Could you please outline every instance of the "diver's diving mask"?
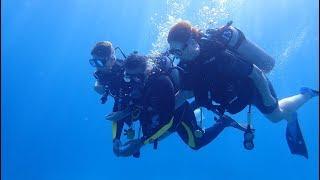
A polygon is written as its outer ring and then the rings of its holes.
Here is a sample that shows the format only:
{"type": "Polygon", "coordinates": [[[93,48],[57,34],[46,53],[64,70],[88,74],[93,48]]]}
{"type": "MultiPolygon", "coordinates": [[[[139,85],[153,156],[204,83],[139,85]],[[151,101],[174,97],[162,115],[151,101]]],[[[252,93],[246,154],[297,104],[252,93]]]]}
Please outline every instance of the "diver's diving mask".
{"type": "Polygon", "coordinates": [[[125,71],[124,74],[124,78],[123,76],[124,81],[128,83],[133,81],[136,82],[142,82],[144,81],[144,77],[145,77],[143,73],[138,73],[132,74],[125,71]]]}
{"type": "Polygon", "coordinates": [[[96,58],[98,57],[90,59],[89,58],[89,62],[93,68],[94,67],[101,68],[106,67],[108,61],[110,61],[115,60],[115,56],[111,56],[108,58],[96,58]]]}
{"type": "Polygon", "coordinates": [[[92,67],[101,68],[105,67],[106,66],[108,61],[114,60],[116,59],[114,49],[113,51],[112,49],[111,54],[100,55],[100,56],[94,54],[92,59],[89,59],[89,62],[92,67]]]}
{"type": "Polygon", "coordinates": [[[172,46],[171,44],[170,47],[169,53],[176,57],[180,58],[183,54],[183,52],[188,46],[188,44],[187,43],[183,44],[179,43],[175,44],[175,42],[172,46]]]}
{"type": "Polygon", "coordinates": [[[106,59],[100,58],[93,58],[89,60],[89,62],[92,67],[96,67],[100,68],[104,67],[106,63],[106,59]]]}
{"type": "Polygon", "coordinates": [[[176,42],[174,42],[170,43],[170,48],[169,53],[180,59],[185,60],[192,60],[197,57],[200,53],[200,47],[198,43],[192,38],[190,38],[186,43],[176,42]]]}

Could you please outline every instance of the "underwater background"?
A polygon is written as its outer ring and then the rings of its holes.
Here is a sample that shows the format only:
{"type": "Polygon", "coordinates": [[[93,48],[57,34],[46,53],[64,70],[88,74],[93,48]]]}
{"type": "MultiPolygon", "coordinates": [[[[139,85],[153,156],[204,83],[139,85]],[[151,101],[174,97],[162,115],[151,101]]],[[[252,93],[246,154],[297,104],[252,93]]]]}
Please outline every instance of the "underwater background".
{"type": "MultiPolygon", "coordinates": [[[[272,123],[261,115],[255,107],[253,111],[253,125],[256,130],[255,137],[255,148],[251,151],[245,150],[242,143],[243,133],[228,127],[218,138],[205,147],[197,151],[192,150],[183,143],[177,135],[173,134],[159,143],[157,150],[153,150],[151,144],[141,149],[141,158],[119,158],[112,153],[111,123],[103,118],[112,109],[112,98],[104,105],[100,104],[99,95],[93,91],[94,79],[92,75],[94,70],[88,62],[93,45],[98,41],[109,40],[116,46],[120,46],[127,54],[135,50],[142,54],[153,53],[167,49],[166,35],[170,27],[180,19],[188,20],[201,29],[223,26],[228,20],[233,20],[233,25],[243,31],[246,37],[260,46],[276,59],[276,65],[271,74],[267,75],[272,82],[279,98],[290,96],[299,92],[300,87],[305,86],[318,89],[319,85],[319,2],[315,0],[190,0],[63,0],[1,0],[1,166],[1,178],[5,180],[87,180],[91,179],[122,180],[132,179],[147,180],[179,179],[186,180],[209,180],[213,179],[236,180],[268,180],[272,179],[309,180],[319,179],[319,97],[313,98],[298,110],[300,124],[309,152],[309,159],[290,154],[285,138],[286,122],[272,123]]],[[[246,121],[246,110],[232,117],[242,122],[246,121]]],[[[205,111],[205,122],[208,126],[213,123],[212,114],[205,111]]]]}

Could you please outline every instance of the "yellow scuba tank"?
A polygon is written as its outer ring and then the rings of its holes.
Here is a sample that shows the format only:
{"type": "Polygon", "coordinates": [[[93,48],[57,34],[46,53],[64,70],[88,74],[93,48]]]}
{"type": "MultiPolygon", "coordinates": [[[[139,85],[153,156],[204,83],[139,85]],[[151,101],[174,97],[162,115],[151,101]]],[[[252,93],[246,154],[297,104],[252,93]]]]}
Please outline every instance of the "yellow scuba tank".
{"type": "Polygon", "coordinates": [[[270,72],[273,68],[275,64],[275,60],[269,55],[261,48],[246,38],[242,32],[238,29],[232,26],[231,27],[232,21],[231,21],[221,28],[215,29],[211,29],[207,30],[207,34],[210,34],[211,38],[212,38],[225,46],[230,50],[234,52],[239,55],[242,59],[250,63],[254,64],[258,67],[264,72],[266,73],[270,72]]]}

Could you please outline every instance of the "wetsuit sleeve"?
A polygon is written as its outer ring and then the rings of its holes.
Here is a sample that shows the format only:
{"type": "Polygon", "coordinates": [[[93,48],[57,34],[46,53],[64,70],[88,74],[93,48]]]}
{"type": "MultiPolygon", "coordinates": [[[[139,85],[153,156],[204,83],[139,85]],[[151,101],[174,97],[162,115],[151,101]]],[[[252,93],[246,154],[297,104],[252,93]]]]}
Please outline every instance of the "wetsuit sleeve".
{"type": "Polygon", "coordinates": [[[172,83],[168,77],[163,75],[153,81],[147,89],[145,96],[146,107],[146,111],[143,117],[143,129],[144,135],[143,139],[145,144],[146,144],[153,140],[157,139],[167,131],[171,126],[173,122],[174,104],[175,103],[174,88],[172,83]]]}
{"type": "Polygon", "coordinates": [[[118,109],[119,105],[119,102],[116,98],[114,101],[113,108],[113,112],[119,111],[119,107],[118,109]]]}

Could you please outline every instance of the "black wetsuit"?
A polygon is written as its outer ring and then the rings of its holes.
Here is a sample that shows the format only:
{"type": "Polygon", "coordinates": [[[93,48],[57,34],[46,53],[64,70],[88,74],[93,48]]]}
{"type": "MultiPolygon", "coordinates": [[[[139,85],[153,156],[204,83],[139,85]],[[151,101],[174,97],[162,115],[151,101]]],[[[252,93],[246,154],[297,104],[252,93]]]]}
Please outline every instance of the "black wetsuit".
{"type": "MultiPolygon", "coordinates": [[[[178,90],[178,86],[172,82],[168,75],[162,72],[156,71],[148,80],[144,87],[137,86],[133,84],[128,84],[123,81],[123,69],[120,63],[116,63],[110,72],[95,72],[95,76],[100,84],[108,87],[107,89],[114,98],[115,102],[113,108],[113,112],[126,109],[129,103],[123,98],[125,94],[133,94],[132,91],[141,91],[137,93],[143,96],[139,97],[134,97],[133,102],[135,106],[143,107],[139,117],[143,132],[143,139],[145,143],[149,143],[157,139],[166,132],[177,132],[184,142],[193,149],[198,149],[204,146],[213,140],[225,127],[225,125],[221,123],[215,123],[212,127],[205,129],[205,133],[199,138],[195,136],[195,131],[201,129],[197,124],[193,109],[187,101],[176,110],[174,108],[175,94],[178,90]]],[[[124,123],[131,124],[133,120],[129,118],[122,121],[113,122],[113,126],[115,126],[113,140],[121,138],[124,123]]]]}
{"type": "Polygon", "coordinates": [[[148,78],[142,91],[143,97],[142,95],[141,100],[142,110],[140,116],[140,123],[142,127],[143,136],[142,138],[145,142],[145,144],[149,143],[159,138],[164,133],[171,128],[173,123],[172,119],[173,117],[175,100],[174,87],[169,77],[165,75],[161,74],[153,74],[148,78]],[[167,125],[168,128],[162,133],[157,131],[167,125]],[[155,137],[151,139],[151,137],[155,137]]]}
{"type": "Polygon", "coordinates": [[[120,106],[124,104],[120,104],[121,98],[123,95],[124,97],[123,87],[125,87],[125,84],[123,80],[123,73],[124,71],[122,65],[122,61],[118,59],[116,63],[115,63],[110,71],[96,71],[94,72],[94,76],[97,80],[99,84],[105,87],[108,94],[109,95],[110,95],[115,98],[114,99],[115,103],[113,107],[113,111],[117,111],[122,109],[125,108],[120,106]]]}
{"type": "MultiPolygon", "coordinates": [[[[98,71],[94,72],[94,76],[97,80],[99,84],[105,87],[106,87],[106,93],[114,98],[113,112],[120,111],[125,109],[128,108],[130,97],[129,99],[128,94],[132,91],[131,87],[128,83],[124,82],[123,77],[124,70],[123,67],[123,61],[118,59],[117,59],[111,70],[112,71],[98,71]]],[[[115,122],[114,121],[113,126],[116,126],[115,131],[113,136],[113,140],[117,139],[121,139],[120,138],[124,124],[125,123],[129,125],[131,125],[133,120],[128,118],[121,121],[115,122]]]]}
{"type": "Polygon", "coordinates": [[[178,134],[184,142],[185,143],[191,148],[195,150],[197,150],[203,147],[209,143],[217,137],[227,125],[223,122],[221,121],[216,123],[210,127],[205,129],[204,132],[197,124],[196,117],[195,117],[193,109],[189,103],[187,102],[186,102],[176,110],[174,114],[174,117],[177,123],[175,129],[178,134]],[[196,137],[195,132],[197,130],[201,130],[203,134],[201,137],[196,137]]]}
{"type": "Polygon", "coordinates": [[[142,127],[143,132],[143,136],[142,138],[145,144],[152,142],[162,136],[166,132],[177,132],[178,134],[187,145],[193,149],[197,150],[206,145],[214,139],[226,126],[226,125],[221,122],[215,124],[211,127],[206,129],[202,137],[195,137],[195,131],[201,129],[197,124],[194,112],[190,105],[187,101],[177,109],[174,109],[175,99],[175,92],[174,85],[168,76],[164,74],[158,74],[153,76],[155,77],[150,78],[144,89],[143,104],[143,110],[140,119],[142,127]]]}
{"type": "MultiPolygon", "coordinates": [[[[182,89],[191,90],[194,92],[196,103],[200,106],[210,108],[212,101],[221,105],[220,109],[225,110],[232,114],[237,113],[244,109],[247,105],[252,104],[256,106],[263,114],[271,113],[276,108],[278,104],[268,107],[263,105],[261,96],[255,86],[253,82],[248,76],[252,71],[253,65],[243,60],[238,56],[230,51],[222,49],[213,42],[203,39],[198,41],[200,45],[200,54],[195,61],[185,63],[181,63],[178,65],[186,71],[182,77],[182,89]]],[[[269,81],[269,87],[275,99],[276,95],[269,81]]]]}

